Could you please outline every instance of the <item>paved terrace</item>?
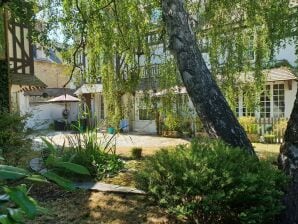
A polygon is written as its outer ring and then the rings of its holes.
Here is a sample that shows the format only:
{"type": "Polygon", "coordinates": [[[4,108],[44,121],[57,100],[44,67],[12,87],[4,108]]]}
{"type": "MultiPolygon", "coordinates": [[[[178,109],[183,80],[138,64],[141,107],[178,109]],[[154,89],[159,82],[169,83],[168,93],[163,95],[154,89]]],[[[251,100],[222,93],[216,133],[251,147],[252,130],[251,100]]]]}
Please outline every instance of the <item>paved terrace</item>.
{"type": "MultiPolygon", "coordinates": [[[[139,147],[143,148],[143,154],[150,154],[154,153],[158,149],[167,147],[174,146],[181,144],[188,144],[189,142],[188,140],[179,138],[169,138],[151,135],[142,135],[135,133],[131,133],[127,134],[116,134],[114,138],[110,142],[111,145],[116,145],[117,153],[121,154],[125,154],[129,152],[132,147],[139,147]]],[[[68,138],[76,139],[76,134],[69,132],[45,132],[38,135],[32,136],[36,150],[41,147],[42,143],[41,137],[45,137],[60,146],[64,145],[68,148],[69,144],[68,138]]],[[[97,140],[104,145],[112,138],[112,134],[98,133],[97,140]]]]}

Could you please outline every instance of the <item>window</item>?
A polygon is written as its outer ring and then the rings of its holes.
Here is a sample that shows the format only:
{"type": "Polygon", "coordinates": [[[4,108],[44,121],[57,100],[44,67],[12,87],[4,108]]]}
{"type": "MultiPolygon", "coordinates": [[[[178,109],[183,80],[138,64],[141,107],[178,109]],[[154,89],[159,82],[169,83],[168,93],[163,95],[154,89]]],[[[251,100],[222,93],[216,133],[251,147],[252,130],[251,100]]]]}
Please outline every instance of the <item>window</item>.
{"type": "Polygon", "coordinates": [[[240,95],[235,98],[236,105],[235,103],[235,108],[236,116],[239,117],[240,115],[243,116],[249,116],[253,117],[255,116],[254,109],[251,105],[247,105],[250,104],[246,101],[250,100],[246,94],[246,91],[243,91],[242,94],[238,94],[240,95]],[[241,107],[239,101],[241,101],[241,107]]]}
{"type": "Polygon", "coordinates": [[[138,109],[139,120],[154,120],[155,118],[152,106],[150,102],[144,102],[146,101],[142,98],[139,98],[139,102],[138,109]]]}
{"type": "Polygon", "coordinates": [[[141,67],[140,76],[142,78],[154,78],[158,76],[159,74],[159,65],[155,64],[153,65],[152,65],[141,67]]]}
{"type": "Polygon", "coordinates": [[[236,116],[239,117],[240,116],[239,111],[239,104],[238,102],[235,108],[236,116]]]}
{"type": "Polygon", "coordinates": [[[254,111],[255,109],[254,104],[255,106],[254,102],[254,98],[251,97],[254,97],[249,94],[249,90],[243,90],[242,100],[243,102],[242,111],[242,115],[245,116],[249,116],[254,117],[255,115],[254,111]]]}
{"type": "Polygon", "coordinates": [[[285,95],[284,84],[274,84],[273,87],[273,116],[277,118],[282,117],[284,117],[285,107],[285,95]]]}
{"type": "Polygon", "coordinates": [[[245,107],[245,103],[243,106],[243,110],[242,113],[243,111],[243,116],[249,116],[254,117],[255,116],[254,111],[248,110],[246,106],[245,107]]]}
{"type": "Polygon", "coordinates": [[[270,111],[271,113],[270,106],[270,85],[266,85],[265,91],[262,92],[260,98],[260,117],[263,118],[270,118],[270,111]]]}

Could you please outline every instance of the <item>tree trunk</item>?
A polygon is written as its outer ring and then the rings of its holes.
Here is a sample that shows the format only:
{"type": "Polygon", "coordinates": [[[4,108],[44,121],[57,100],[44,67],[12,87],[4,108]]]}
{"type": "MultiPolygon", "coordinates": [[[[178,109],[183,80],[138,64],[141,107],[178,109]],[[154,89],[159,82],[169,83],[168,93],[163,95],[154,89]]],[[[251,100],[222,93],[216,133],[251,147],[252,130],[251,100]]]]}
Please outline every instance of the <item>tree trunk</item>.
{"type": "Polygon", "coordinates": [[[6,60],[0,60],[0,112],[9,111],[9,88],[8,71],[8,65],[6,60]]]}
{"type": "Polygon", "coordinates": [[[6,21],[6,17],[7,17],[6,13],[3,8],[0,8],[0,112],[7,111],[9,111],[10,107],[10,99],[9,76],[7,48],[7,38],[6,31],[7,33],[6,21]]]}
{"type": "Polygon", "coordinates": [[[189,24],[189,17],[184,7],[184,0],[162,0],[162,6],[163,16],[169,37],[169,47],[177,62],[178,68],[182,77],[183,82],[199,116],[200,116],[206,130],[211,137],[220,138],[227,143],[233,146],[243,148],[251,154],[255,154],[252,146],[244,130],[233,113],[215,81],[212,77],[211,74],[204,61],[196,43],[196,39],[189,24]]]}
{"type": "Polygon", "coordinates": [[[279,158],[278,160],[280,168],[284,170],[286,174],[290,175],[292,179],[290,184],[287,189],[285,197],[283,198],[283,202],[286,208],[283,212],[279,218],[278,223],[281,224],[298,224],[298,92],[297,90],[296,101],[295,99],[294,107],[289,120],[285,134],[284,139],[284,143],[281,145],[280,150],[279,158]]]}

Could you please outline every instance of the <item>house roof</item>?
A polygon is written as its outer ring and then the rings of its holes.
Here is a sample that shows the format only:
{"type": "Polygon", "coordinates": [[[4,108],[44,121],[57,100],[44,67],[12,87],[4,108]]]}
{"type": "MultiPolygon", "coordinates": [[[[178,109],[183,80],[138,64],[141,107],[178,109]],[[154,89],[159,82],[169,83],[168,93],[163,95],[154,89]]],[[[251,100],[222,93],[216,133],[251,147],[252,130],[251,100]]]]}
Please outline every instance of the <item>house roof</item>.
{"type": "Polygon", "coordinates": [[[52,97],[56,97],[64,94],[73,95],[74,95],[74,90],[67,88],[46,88],[46,89],[30,91],[25,92],[24,95],[27,96],[37,96],[52,97]]]}
{"type": "Polygon", "coordinates": [[[31,86],[45,88],[48,86],[44,83],[34,75],[26,74],[11,74],[11,84],[15,85],[26,86],[31,86]]]}
{"type": "Polygon", "coordinates": [[[75,95],[79,95],[91,93],[101,93],[103,90],[103,85],[101,84],[84,84],[74,92],[75,95]]]}
{"type": "Polygon", "coordinates": [[[268,73],[266,75],[266,81],[268,82],[281,81],[292,80],[296,80],[298,79],[291,71],[286,68],[278,68],[274,69],[270,69],[268,73]]]}
{"type": "MultiPolygon", "coordinates": [[[[293,80],[298,80],[298,77],[291,71],[288,68],[284,67],[279,67],[281,68],[276,68],[265,70],[263,70],[263,73],[265,77],[265,81],[268,82],[282,81],[293,80]]],[[[253,82],[254,78],[252,71],[247,73],[241,73],[238,80],[242,82],[253,82]]]]}

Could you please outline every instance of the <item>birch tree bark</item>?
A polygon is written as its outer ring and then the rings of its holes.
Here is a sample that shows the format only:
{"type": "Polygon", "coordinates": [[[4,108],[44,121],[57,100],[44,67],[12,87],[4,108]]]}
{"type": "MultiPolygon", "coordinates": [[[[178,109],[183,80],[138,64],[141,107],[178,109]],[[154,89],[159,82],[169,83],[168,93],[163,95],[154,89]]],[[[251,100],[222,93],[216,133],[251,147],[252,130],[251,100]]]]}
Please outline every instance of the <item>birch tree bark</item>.
{"type": "Polygon", "coordinates": [[[290,184],[287,189],[286,194],[283,200],[283,202],[286,208],[279,218],[279,222],[277,223],[284,224],[293,224],[298,223],[298,90],[297,92],[293,110],[290,117],[287,127],[284,138],[284,143],[281,145],[279,157],[279,161],[280,168],[284,170],[292,179],[290,184]]]}
{"type": "Polygon", "coordinates": [[[189,16],[185,9],[184,0],[163,0],[162,5],[163,17],[169,37],[169,47],[177,62],[178,68],[182,77],[183,82],[199,116],[200,116],[206,130],[211,137],[220,138],[227,143],[233,146],[242,148],[251,154],[255,154],[252,146],[244,130],[233,113],[215,81],[212,77],[210,72],[205,63],[196,43],[197,43],[196,38],[189,24],[189,16]]]}

